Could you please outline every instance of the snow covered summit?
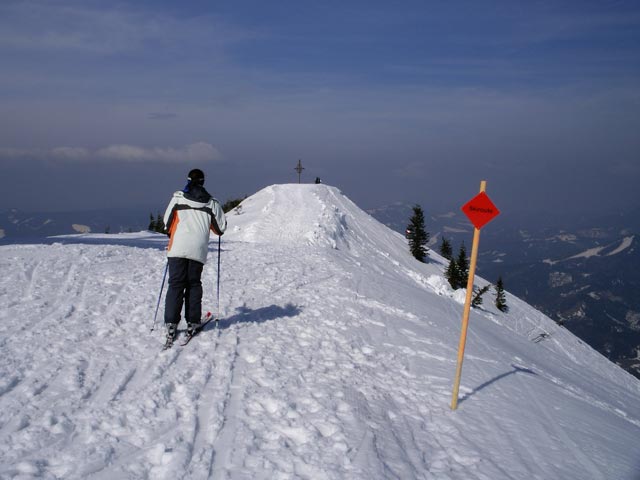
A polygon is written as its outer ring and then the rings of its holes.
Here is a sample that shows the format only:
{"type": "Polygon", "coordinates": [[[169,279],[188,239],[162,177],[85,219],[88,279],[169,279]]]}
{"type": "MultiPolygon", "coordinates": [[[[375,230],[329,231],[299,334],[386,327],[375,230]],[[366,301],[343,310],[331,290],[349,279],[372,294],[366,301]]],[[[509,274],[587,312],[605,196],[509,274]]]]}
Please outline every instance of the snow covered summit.
{"type": "Polygon", "coordinates": [[[233,238],[239,241],[271,243],[282,245],[306,245],[350,250],[360,253],[365,242],[372,246],[386,245],[389,240],[398,235],[384,227],[355,205],[336,188],[324,185],[288,184],[290,185],[273,185],[262,190],[244,201],[240,211],[243,218],[239,218],[235,225],[233,238]]]}
{"type": "MultiPolygon", "coordinates": [[[[536,310],[510,295],[508,315],[496,311],[488,297],[483,308],[472,311],[458,411],[449,410],[462,308],[460,293],[451,291],[443,277],[444,261],[433,253],[428,264],[420,264],[409,255],[406,240],[368,216],[338,190],[324,185],[274,185],[254,194],[228,215],[229,228],[222,240],[220,330],[209,328],[186,347],[161,352],[162,331],[149,332],[164,270],[166,237],[152,234],[82,235],[61,238],[53,245],[6,245],[0,251],[0,478],[307,479],[637,479],[640,474],[640,382],[610,362],[536,310]]],[[[205,305],[216,312],[216,241],[212,240],[210,256],[204,273],[205,305]]]]}

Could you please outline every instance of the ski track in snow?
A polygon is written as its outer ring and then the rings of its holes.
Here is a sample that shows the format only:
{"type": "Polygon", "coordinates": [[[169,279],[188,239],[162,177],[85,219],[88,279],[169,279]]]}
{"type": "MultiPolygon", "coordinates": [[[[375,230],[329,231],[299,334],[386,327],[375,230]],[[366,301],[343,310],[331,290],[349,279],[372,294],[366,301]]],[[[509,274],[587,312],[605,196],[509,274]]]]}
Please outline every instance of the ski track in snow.
{"type": "MultiPolygon", "coordinates": [[[[445,263],[435,254],[426,266],[408,256],[405,240],[368,217],[335,189],[323,186],[272,186],[245,200],[241,214],[229,213],[229,232],[223,237],[221,319],[218,329],[213,322],[187,346],[161,351],[163,328],[149,333],[165,263],[163,240],[153,234],[115,235],[120,244],[87,244],[83,235],[50,245],[0,246],[0,356],[0,478],[91,479],[446,479],[635,479],[639,475],[640,389],[637,381],[523,302],[509,295],[510,314],[501,314],[489,305],[472,312],[458,411],[449,410],[462,309],[460,292],[451,292],[441,274],[445,263]],[[537,344],[531,339],[542,330],[552,336],[537,344]]],[[[216,250],[213,244],[204,273],[204,305],[215,311],[216,250]]]]}

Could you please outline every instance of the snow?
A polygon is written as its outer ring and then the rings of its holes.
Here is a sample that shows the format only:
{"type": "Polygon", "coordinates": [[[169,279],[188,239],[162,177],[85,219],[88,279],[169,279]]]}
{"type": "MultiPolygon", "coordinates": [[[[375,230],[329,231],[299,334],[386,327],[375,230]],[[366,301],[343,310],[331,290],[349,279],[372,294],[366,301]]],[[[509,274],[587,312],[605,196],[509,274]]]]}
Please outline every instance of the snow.
{"type": "MultiPolygon", "coordinates": [[[[595,247],[587,250],[575,255],[568,258],[566,260],[581,258],[589,258],[601,256],[601,252],[606,249],[612,245],[607,245],[605,246],[595,247]]],[[[634,236],[624,237],[621,243],[615,249],[610,252],[605,254],[605,256],[612,256],[620,253],[629,248],[633,244],[634,236]]]]}
{"type": "Polygon", "coordinates": [[[632,245],[634,239],[634,235],[629,237],[625,237],[617,248],[611,252],[606,255],[608,256],[612,256],[620,253],[628,248],[632,245]]]}
{"type": "Polygon", "coordinates": [[[459,228],[445,226],[443,229],[445,233],[468,233],[469,231],[470,230],[459,228]]]}
{"type": "Polygon", "coordinates": [[[72,229],[77,232],[80,233],[89,233],[91,232],[91,228],[88,226],[80,224],[72,224],[72,229]]]}
{"type": "MultiPolygon", "coordinates": [[[[148,233],[109,235],[83,234],[57,238],[53,244],[0,246],[0,478],[90,479],[290,479],[637,479],[640,473],[640,382],[533,308],[508,293],[509,313],[497,312],[488,295],[482,309],[472,310],[458,410],[449,410],[465,291],[452,291],[443,277],[445,261],[431,251],[428,265],[419,263],[409,256],[405,238],[375,221],[335,188],[323,185],[274,185],[244,200],[240,214],[229,213],[229,230],[222,240],[220,329],[208,328],[186,347],[161,352],[163,329],[150,330],[165,263],[166,236],[148,233]]],[[[215,277],[218,240],[212,239],[209,263],[204,267],[204,305],[216,312],[215,277]]]]}
{"type": "Polygon", "coordinates": [[[590,258],[595,257],[600,255],[600,252],[606,248],[606,246],[604,247],[596,247],[588,249],[580,253],[570,257],[567,260],[582,258],[590,258]]]}
{"type": "Polygon", "coordinates": [[[554,236],[546,240],[550,242],[558,241],[570,243],[574,243],[577,239],[577,236],[573,234],[562,233],[554,236]]]}

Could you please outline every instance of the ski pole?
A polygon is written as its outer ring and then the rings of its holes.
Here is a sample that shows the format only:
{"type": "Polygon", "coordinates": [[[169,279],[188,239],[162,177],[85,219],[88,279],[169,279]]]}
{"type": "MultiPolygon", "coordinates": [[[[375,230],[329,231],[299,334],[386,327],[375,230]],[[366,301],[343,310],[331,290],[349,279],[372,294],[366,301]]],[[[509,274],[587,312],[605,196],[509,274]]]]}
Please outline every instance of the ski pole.
{"type": "Polygon", "coordinates": [[[158,298],[156,309],[155,311],[153,324],[151,330],[151,332],[153,332],[155,328],[157,317],[158,311],[165,282],[167,274],[169,263],[168,258],[166,264],[164,271],[163,278],[160,291],[158,298]]]}
{"type": "Polygon", "coordinates": [[[218,239],[218,251],[217,274],[217,319],[221,318],[220,317],[220,281],[221,249],[221,236],[219,236],[218,239]]]}

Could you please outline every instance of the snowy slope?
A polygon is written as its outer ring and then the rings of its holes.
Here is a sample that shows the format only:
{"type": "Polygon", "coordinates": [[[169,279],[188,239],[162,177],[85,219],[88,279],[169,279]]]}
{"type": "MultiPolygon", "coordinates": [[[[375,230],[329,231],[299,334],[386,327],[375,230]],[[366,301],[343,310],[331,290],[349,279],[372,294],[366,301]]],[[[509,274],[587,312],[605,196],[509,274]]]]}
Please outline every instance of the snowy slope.
{"type": "MultiPolygon", "coordinates": [[[[149,332],[164,268],[166,237],[152,234],[81,235],[62,238],[52,245],[12,245],[0,247],[0,474],[0,478],[117,479],[121,478],[256,479],[637,479],[640,475],[640,382],[611,363],[537,311],[510,295],[508,315],[494,309],[488,296],[483,309],[472,311],[458,411],[449,408],[462,310],[462,292],[451,292],[443,278],[443,260],[433,253],[428,264],[419,264],[408,255],[405,239],[375,221],[334,188],[321,185],[280,185],[269,187],[246,199],[237,213],[229,213],[229,231],[223,238],[220,330],[209,328],[188,346],[160,352],[163,331],[149,332]]],[[[215,311],[216,240],[212,240],[210,261],[205,268],[205,304],[215,311]]]]}

